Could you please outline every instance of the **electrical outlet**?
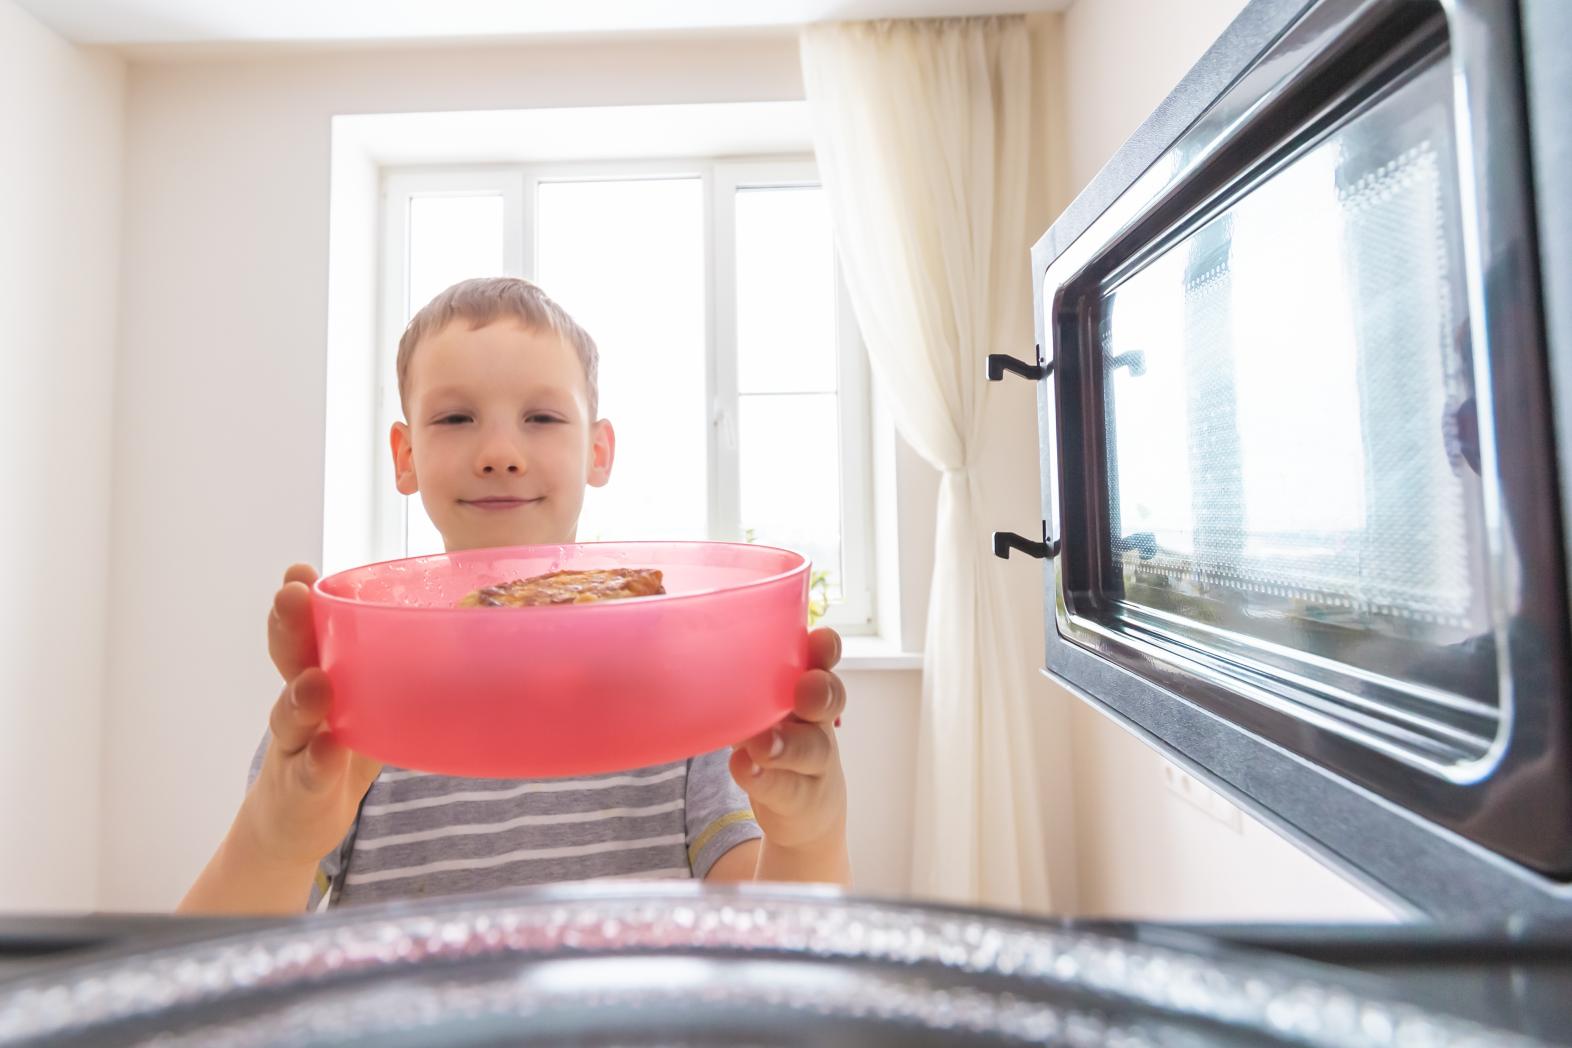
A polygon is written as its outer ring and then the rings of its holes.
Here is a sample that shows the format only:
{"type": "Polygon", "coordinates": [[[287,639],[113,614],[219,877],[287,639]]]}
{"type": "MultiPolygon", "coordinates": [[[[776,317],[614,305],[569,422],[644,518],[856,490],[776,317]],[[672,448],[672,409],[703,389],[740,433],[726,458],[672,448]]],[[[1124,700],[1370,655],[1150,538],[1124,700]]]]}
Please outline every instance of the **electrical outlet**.
{"type": "Polygon", "coordinates": [[[1163,770],[1165,783],[1169,791],[1237,833],[1242,832],[1242,814],[1240,810],[1220,794],[1208,787],[1198,778],[1173,763],[1164,761],[1163,770]]]}

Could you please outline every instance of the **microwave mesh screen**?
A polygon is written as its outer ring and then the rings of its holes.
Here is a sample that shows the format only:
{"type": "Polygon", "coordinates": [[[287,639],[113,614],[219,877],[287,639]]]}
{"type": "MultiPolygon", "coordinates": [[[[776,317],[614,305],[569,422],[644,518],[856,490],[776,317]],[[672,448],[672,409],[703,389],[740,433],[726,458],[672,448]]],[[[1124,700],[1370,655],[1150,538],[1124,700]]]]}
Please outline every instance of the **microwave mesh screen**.
{"type": "Polygon", "coordinates": [[[1225,207],[1104,293],[1098,324],[1104,414],[1110,598],[1167,628],[1199,627],[1269,648],[1273,640],[1370,673],[1410,678],[1405,661],[1444,668],[1444,691],[1490,705],[1496,704],[1480,438],[1461,259],[1456,153],[1445,62],[1437,62],[1379,97],[1296,155],[1232,196],[1225,207]]]}

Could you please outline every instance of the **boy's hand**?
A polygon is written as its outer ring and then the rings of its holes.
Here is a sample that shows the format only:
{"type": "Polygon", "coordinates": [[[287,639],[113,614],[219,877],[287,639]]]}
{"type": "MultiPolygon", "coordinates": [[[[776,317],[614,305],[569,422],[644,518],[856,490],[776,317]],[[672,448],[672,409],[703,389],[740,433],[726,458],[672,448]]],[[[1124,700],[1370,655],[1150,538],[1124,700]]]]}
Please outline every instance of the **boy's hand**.
{"type": "Polygon", "coordinates": [[[380,771],[380,764],[347,750],[326,732],[332,686],[318,663],[309,589],[317,574],[311,567],[297,564],[287,571],[267,623],[269,654],[286,683],[270,714],[270,736],[258,777],[250,787],[228,833],[177,907],[177,912],[196,914],[286,914],[302,912],[318,862],[339,845],[354,819],[361,799],[380,771]]]}
{"type": "Polygon", "coordinates": [[[311,586],[317,573],[307,565],[293,565],[285,574],[283,585],[276,594],[268,625],[269,654],[286,683],[269,716],[270,739],[259,776],[244,799],[235,827],[263,861],[294,864],[317,861],[339,844],[355,816],[361,799],[381,770],[381,764],[345,748],[327,733],[326,720],[331,700],[331,683],[319,666],[311,607],[311,586]]]}
{"type": "Polygon", "coordinates": [[[841,657],[840,635],[828,628],[814,631],[809,637],[809,668],[797,682],[793,712],[773,728],[737,746],[730,763],[731,775],[750,796],[756,819],[765,833],[766,846],[796,851],[843,852],[845,847],[846,791],[834,727],[846,704],[845,686],[831,670],[841,657]]]}
{"type": "Polygon", "coordinates": [[[268,620],[268,645],[270,658],[286,682],[290,681],[304,669],[318,665],[317,647],[311,607],[312,587],[318,573],[308,564],[294,564],[285,571],[283,584],[276,594],[268,620]]]}

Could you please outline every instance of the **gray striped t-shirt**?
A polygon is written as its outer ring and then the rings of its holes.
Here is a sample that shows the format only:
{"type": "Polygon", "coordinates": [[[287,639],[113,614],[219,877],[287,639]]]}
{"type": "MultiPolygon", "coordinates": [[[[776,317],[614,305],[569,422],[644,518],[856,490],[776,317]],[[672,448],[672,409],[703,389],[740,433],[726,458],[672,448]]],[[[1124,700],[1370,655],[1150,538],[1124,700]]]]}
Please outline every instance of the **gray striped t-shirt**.
{"type": "MultiPolygon", "coordinates": [[[[739,844],[762,836],[745,795],[728,774],[729,748],[691,759],[619,773],[579,778],[511,780],[450,777],[385,766],[364,797],[358,817],[339,847],[322,860],[307,909],[315,909],[325,894],[329,906],[489,891],[510,887],[599,878],[702,878],[719,857],[739,844]]],[[[251,766],[248,785],[258,776],[268,740],[265,735],[251,766]]]]}

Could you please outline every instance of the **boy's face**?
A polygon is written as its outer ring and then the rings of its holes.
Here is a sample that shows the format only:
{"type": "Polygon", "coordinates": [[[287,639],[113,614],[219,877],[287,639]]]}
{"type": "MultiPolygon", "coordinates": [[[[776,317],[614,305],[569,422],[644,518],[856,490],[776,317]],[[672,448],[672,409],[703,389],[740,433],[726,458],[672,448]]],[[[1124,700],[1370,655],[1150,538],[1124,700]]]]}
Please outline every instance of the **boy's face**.
{"type": "Polygon", "coordinates": [[[460,319],[421,342],[412,356],[406,381],[408,423],[394,423],[391,439],[398,490],[405,495],[420,492],[428,516],[444,538],[447,550],[573,542],[586,485],[601,486],[610,478],[615,438],[609,422],[589,418],[586,375],[576,353],[553,333],[528,331],[509,319],[473,331],[460,319]]]}

